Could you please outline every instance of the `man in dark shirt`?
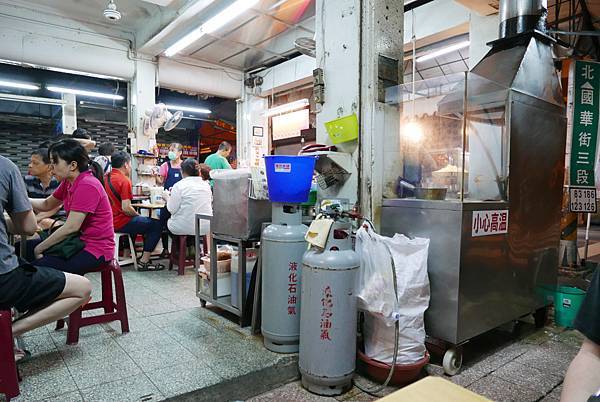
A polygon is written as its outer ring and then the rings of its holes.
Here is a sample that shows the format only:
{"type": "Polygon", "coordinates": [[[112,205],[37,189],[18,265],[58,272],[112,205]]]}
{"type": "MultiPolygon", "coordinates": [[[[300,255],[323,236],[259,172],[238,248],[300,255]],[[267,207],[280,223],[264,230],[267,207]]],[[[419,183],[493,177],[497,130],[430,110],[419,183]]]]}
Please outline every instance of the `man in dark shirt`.
{"type": "Polygon", "coordinates": [[[580,309],[573,326],[585,336],[581,349],[572,362],[565,377],[561,399],[562,402],[570,402],[587,401],[591,395],[600,392],[600,269],[596,269],[591,282],[586,296],[580,309]]]}
{"type": "MultiPolygon", "coordinates": [[[[44,199],[51,195],[59,187],[59,182],[53,177],[47,148],[40,148],[32,152],[29,167],[29,175],[24,176],[28,197],[35,199],[44,199]]],[[[52,211],[37,214],[36,219],[40,227],[47,230],[54,223],[54,219],[60,216],[59,212],[60,208],[52,211]]]]}

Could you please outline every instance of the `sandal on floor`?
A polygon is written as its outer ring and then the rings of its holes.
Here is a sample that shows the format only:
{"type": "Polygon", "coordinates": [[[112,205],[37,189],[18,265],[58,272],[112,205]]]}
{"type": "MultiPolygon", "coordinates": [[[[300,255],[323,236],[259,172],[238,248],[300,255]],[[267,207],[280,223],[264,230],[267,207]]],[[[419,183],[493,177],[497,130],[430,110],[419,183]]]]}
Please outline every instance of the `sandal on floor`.
{"type": "Polygon", "coordinates": [[[142,272],[151,271],[160,271],[165,269],[165,265],[158,263],[154,263],[150,261],[145,263],[140,261],[138,263],[138,271],[142,272]]]}
{"type": "Polygon", "coordinates": [[[27,350],[15,348],[14,351],[15,363],[20,364],[24,363],[29,360],[31,359],[31,352],[27,350]]]}
{"type": "Polygon", "coordinates": [[[159,256],[157,257],[161,259],[166,259],[170,257],[170,254],[168,250],[164,249],[163,250],[159,256]]]}

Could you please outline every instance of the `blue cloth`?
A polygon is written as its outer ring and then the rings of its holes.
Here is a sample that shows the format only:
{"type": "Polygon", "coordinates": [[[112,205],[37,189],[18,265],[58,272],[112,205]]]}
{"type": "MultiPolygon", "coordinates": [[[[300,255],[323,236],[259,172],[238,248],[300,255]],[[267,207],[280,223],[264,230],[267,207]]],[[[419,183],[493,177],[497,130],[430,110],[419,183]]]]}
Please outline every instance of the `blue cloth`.
{"type": "Polygon", "coordinates": [[[117,231],[121,233],[126,233],[136,237],[139,234],[143,235],[144,239],[144,252],[152,252],[155,248],[161,236],[161,225],[159,221],[148,217],[135,216],[128,223],[117,231]]]}
{"type": "Polygon", "coordinates": [[[164,189],[170,190],[174,185],[182,179],[182,173],[180,168],[173,168],[171,165],[170,161],[167,161],[168,170],[167,171],[167,176],[164,183],[164,189]]]}
{"type": "Polygon", "coordinates": [[[53,268],[60,271],[84,276],[83,275],[94,270],[102,264],[106,262],[103,256],[97,258],[92,254],[87,251],[83,250],[69,259],[65,259],[54,256],[45,256],[33,262],[32,265],[53,268]]]}

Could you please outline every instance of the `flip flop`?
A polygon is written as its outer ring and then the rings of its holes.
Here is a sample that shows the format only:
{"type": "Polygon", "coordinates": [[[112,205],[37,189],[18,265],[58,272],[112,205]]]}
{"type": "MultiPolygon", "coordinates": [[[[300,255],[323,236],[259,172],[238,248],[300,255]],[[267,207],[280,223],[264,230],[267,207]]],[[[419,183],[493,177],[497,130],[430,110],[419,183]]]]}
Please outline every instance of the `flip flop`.
{"type": "Polygon", "coordinates": [[[140,261],[139,263],[138,261],[138,271],[142,272],[153,271],[160,271],[165,269],[165,265],[158,263],[147,262],[145,263],[140,261]]]}
{"type": "Polygon", "coordinates": [[[15,359],[15,363],[18,364],[22,364],[30,360],[32,355],[30,351],[23,349],[14,348],[15,359]]]}

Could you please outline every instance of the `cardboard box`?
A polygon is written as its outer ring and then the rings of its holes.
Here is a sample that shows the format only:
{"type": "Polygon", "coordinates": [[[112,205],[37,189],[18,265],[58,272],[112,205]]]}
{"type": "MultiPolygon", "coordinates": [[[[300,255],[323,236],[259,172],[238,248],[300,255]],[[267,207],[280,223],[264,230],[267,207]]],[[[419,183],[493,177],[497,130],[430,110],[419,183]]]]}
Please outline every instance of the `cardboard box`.
{"type": "Polygon", "coordinates": [[[386,402],[493,402],[488,399],[442,378],[430,376],[420,380],[393,393],[379,400],[386,402]]]}

